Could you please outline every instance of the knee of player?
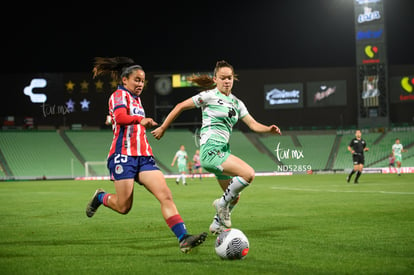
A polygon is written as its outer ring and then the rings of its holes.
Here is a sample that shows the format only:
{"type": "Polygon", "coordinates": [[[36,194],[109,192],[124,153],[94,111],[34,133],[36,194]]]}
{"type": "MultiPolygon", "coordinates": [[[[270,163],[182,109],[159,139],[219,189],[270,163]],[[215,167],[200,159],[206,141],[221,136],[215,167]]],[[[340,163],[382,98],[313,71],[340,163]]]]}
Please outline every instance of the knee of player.
{"type": "Polygon", "coordinates": [[[242,176],[244,180],[245,180],[249,183],[250,183],[254,180],[255,176],[255,172],[254,169],[250,169],[249,171],[246,171],[246,174],[242,176]]]}
{"type": "Polygon", "coordinates": [[[127,206],[129,205],[127,205],[120,207],[120,208],[118,212],[121,214],[125,215],[129,213],[131,209],[131,205],[127,206]]]}

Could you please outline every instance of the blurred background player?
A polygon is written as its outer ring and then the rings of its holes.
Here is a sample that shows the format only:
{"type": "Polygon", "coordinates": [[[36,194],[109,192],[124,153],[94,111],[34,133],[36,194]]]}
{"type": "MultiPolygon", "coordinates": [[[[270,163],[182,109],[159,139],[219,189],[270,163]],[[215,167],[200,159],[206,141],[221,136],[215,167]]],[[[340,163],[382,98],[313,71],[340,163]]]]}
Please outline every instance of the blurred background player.
{"type": "Polygon", "coordinates": [[[181,180],[183,185],[186,185],[186,176],[187,164],[187,160],[188,158],[187,153],[185,150],[185,146],[183,145],[181,145],[179,150],[176,153],[171,164],[172,168],[175,164],[176,161],[177,163],[177,165],[179,174],[176,179],[176,183],[179,184],[180,178],[181,180]]]}
{"type": "Polygon", "coordinates": [[[366,141],[361,137],[362,135],[360,130],[356,130],[355,135],[355,136],[351,141],[348,147],[348,151],[351,152],[354,166],[352,171],[351,172],[347,177],[347,182],[350,182],[351,178],[354,173],[357,173],[354,182],[356,185],[358,182],[359,177],[361,176],[364,165],[364,152],[369,150],[369,149],[366,145],[366,141]]]}
{"type": "Polygon", "coordinates": [[[402,155],[402,152],[406,152],[407,150],[404,149],[402,143],[401,145],[400,141],[398,137],[395,141],[395,144],[392,145],[392,151],[395,158],[395,160],[397,164],[397,172],[400,177],[401,175],[402,155]]]}
{"type": "Polygon", "coordinates": [[[202,177],[202,167],[200,161],[200,152],[198,148],[195,152],[194,157],[193,155],[194,168],[192,177],[194,178],[195,175],[198,171],[199,178],[201,181],[202,177]]]}
{"type": "Polygon", "coordinates": [[[395,174],[397,171],[395,167],[395,157],[393,153],[392,152],[389,156],[389,173],[392,173],[394,170],[395,174]]]}
{"type": "Polygon", "coordinates": [[[187,163],[187,167],[188,175],[192,177],[193,179],[193,165],[194,165],[192,161],[190,160],[188,160],[187,163]]]}
{"type": "Polygon", "coordinates": [[[113,58],[96,58],[93,71],[94,77],[104,74],[110,74],[118,80],[119,86],[110,96],[108,104],[112,122],[113,138],[108,154],[107,163],[111,179],[114,183],[116,193],[109,193],[100,188],[96,190],[92,198],[86,206],[86,215],[90,218],[95,214],[98,208],[102,205],[121,214],[128,214],[132,206],[135,181],[146,188],[160,203],[162,215],[165,221],[179,241],[179,247],[182,252],[187,253],[194,247],[203,243],[207,236],[206,232],[196,235],[188,234],[184,222],[179,213],[173,200],[171,192],[167,185],[165,178],[155,162],[151,147],[147,140],[146,128],[158,125],[153,119],[145,117],[145,113],[140,96],[145,86],[145,73],[142,67],[129,58],[125,57],[115,57],[113,58]]]}

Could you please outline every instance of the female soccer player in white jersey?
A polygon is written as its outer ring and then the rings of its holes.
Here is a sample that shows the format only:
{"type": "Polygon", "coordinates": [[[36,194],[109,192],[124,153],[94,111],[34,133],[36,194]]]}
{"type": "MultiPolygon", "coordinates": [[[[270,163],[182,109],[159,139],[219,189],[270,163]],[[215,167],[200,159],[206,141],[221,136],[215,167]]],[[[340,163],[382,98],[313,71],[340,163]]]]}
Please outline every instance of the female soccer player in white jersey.
{"type": "Polygon", "coordinates": [[[195,76],[190,80],[204,88],[208,89],[177,104],[168,115],[162,125],[151,132],[156,139],[160,139],[171,123],[185,110],[196,108],[202,108],[202,125],[200,133],[200,158],[202,167],[208,171],[215,174],[219,184],[224,192],[221,198],[214,200],[213,205],[216,210],[216,214],[210,227],[210,232],[216,234],[220,232],[225,228],[231,227],[231,223],[230,214],[233,208],[238,201],[240,192],[253,181],[255,174],[254,169],[244,161],[231,153],[229,146],[229,140],[233,127],[240,118],[252,131],[262,133],[269,133],[281,135],[280,129],[275,125],[266,126],[258,122],[248,113],[247,109],[242,101],[232,94],[232,89],[235,76],[233,66],[225,61],[218,61],[214,70],[213,78],[207,75],[195,76]]]}
{"type": "Polygon", "coordinates": [[[186,181],[187,159],[189,159],[188,158],[186,150],[185,152],[185,147],[184,145],[180,145],[180,147],[178,151],[176,153],[172,161],[171,165],[173,168],[175,164],[177,161],[178,170],[179,174],[177,178],[176,179],[176,183],[178,184],[180,179],[182,180],[182,184],[187,186],[186,181]]]}
{"type": "Polygon", "coordinates": [[[392,145],[392,150],[394,158],[395,156],[395,161],[397,164],[397,172],[399,176],[401,176],[401,172],[402,156],[402,152],[406,152],[408,151],[404,149],[402,143],[401,145],[400,140],[398,137],[395,141],[395,144],[392,145]]]}
{"type": "Polygon", "coordinates": [[[153,157],[152,149],[146,137],[146,128],[158,125],[152,118],[146,118],[144,109],[141,102],[140,96],[143,90],[145,82],[145,73],[142,67],[129,58],[125,57],[116,57],[112,58],[95,58],[94,77],[108,73],[117,79],[120,84],[117,89],[109,98],[109,113],[112,120],[113,138],[108,155],[107,164],[112,182],[114,182],[116,193],[108,193],[101,189],[97,189],[86,208],[86,215],[91,218],[101,204],[121,214],[126,214],[131,210],[133,199],[134,181],[136,181],[154,195],[161,205],[161,212],[166,222],[177,238],[182,252],[187,253],[194,247],[204,242],[207,235],[205,232],[198,235],[189,235],[173,200],[171,192],[167,185],[163,174],[157,166],[153,157]]]}

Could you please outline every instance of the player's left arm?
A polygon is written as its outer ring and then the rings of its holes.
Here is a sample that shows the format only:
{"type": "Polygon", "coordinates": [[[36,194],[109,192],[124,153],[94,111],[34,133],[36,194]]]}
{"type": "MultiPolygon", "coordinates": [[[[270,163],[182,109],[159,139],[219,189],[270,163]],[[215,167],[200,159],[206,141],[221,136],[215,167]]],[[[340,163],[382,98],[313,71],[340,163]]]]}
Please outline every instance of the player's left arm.
{"type": "Polygon", "coordinates": [[[282,135],[282,134],[279,128],[275,125],[273,125],[267,126],[263,124],[258,122],[249,114],[248,114],[241,118],[241,120],[253,131],[259,133],[271,133],[275,134],[282,135]]]}
{"type": "Polygon", "coordinates": [[[366,147],[366,142],[364,142],[364,146],[363,151],[368,151],[369,149],[370,148],[366,147]]]}

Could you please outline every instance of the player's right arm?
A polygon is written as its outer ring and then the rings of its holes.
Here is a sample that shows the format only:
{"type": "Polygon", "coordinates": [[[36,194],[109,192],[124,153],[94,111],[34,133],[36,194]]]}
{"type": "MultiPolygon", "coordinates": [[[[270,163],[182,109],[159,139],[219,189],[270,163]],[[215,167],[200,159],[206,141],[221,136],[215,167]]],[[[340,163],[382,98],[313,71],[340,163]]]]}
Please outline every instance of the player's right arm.
{"type": "Polygon", "coordinates": [[[157,128],[155,130],[151,131],[152,135],[157,139],[161,139],[163,135],[166,130],[170,125],[183,111],[195,108],[196,107],[194,102],[192,98],[189,98],[177,104],[170,112],[167,116],[163,123],[157,128]]]}

